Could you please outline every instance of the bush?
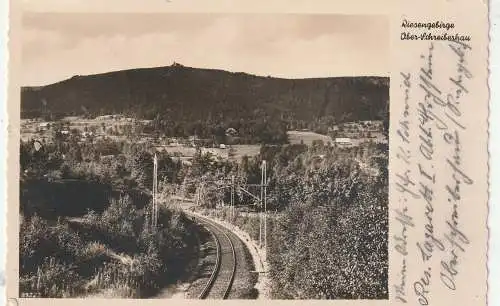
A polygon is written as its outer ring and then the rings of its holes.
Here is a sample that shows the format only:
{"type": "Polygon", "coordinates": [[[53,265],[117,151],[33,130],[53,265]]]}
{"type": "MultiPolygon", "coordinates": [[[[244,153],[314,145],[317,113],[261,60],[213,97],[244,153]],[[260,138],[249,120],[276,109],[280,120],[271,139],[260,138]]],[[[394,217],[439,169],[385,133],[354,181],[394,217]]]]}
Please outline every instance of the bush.
{"type": "Polygon", "coordinates": [[[57,261],[53,256],[49,258],[44,258],[35,273],[25,274],[20,277],[20,292],[33,292],[38,297],[52,297],[54,298],[67,297],[78,291],[78,287],[82,284],[82,278],[72,270],[72,266],[62,262],[57,261]]]}
{"type": "Polygon", "coordinates": [[[76,260],[80,257],[83,243],[79,236],[73,232],[65,225],[59,223],[51,228],[46,221],[36,215],[22,222],[20,232],[20,270],[21,274],[33,273],[42,262],[46,258],[52,257],[59,261],[70,263],[76,260]]]}

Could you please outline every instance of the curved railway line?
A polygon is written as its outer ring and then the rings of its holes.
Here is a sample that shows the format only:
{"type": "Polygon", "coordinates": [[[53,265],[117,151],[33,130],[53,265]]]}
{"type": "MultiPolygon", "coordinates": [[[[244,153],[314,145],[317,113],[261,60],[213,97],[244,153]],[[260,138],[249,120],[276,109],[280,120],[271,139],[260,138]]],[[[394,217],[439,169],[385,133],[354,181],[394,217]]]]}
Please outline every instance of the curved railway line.
{"type": "Polygon", "coordinates": [[[216,244],[216,262],[210,277],[208,281],[201,292],[198,297],[200,299],[227,299],[231,291],[236,274],[238,262],[235,247],[230,233],[228,236],[228,230],[221,226],[205,218],[196,216],[196,221],[204,226],[212,235],[216,244]]]}

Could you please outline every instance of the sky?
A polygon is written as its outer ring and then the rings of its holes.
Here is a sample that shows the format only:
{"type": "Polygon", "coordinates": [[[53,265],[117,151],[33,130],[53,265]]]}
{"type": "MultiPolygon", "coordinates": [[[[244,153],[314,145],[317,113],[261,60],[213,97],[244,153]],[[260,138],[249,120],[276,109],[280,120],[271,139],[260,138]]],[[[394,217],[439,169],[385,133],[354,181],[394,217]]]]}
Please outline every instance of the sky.
{"type": "Polygon", "coordinates": [[[86,75],[133,68],[167,66],[175,62],[191,67],[220,69],[266,76],[290,78],[300,78],[367,75],[389,76],[389,19],[381,15],[357,15],[253,14],[137,13],[43,13],[29,12],[23,15],[22,52],[22,85],[36,86],[54,83],[78,75],[86,75]]]}

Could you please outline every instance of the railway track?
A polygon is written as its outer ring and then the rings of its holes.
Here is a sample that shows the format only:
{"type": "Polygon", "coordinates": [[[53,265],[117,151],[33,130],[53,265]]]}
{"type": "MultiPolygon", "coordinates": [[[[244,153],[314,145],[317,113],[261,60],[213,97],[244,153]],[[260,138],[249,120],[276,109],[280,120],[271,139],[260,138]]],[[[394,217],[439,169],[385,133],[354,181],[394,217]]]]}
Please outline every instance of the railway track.
{"type": "Polygon", "coordinates": [[[216,252],[217,250],[216,262],[210,277],[208,281],[199,295],[198,298],[203,299],[227,299],[231,291],[236,273],[236,268],[238,263],[234,244],[230,234],[227,233],[228,230],[221,226],[205,218],[196,216],[196,221],[206,227],[212,235],[216,244],[216,252]]]}

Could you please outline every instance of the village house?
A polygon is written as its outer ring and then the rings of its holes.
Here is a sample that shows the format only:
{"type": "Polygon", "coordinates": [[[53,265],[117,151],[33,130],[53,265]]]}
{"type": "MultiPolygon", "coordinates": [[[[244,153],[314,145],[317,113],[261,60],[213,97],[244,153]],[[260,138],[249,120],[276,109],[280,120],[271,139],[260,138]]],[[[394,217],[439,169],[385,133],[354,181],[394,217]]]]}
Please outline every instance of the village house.
{"type": "Polygon", "coordinates": [[[51,126],[50,122],[43,122],[39,124],[39,129],[40,131],[44,131],[48,130],[51,126]]]}
{"type": "Polygon", "coordinates": [[[353,143],[351,139],[349,138],[335,138],[335,143],[337,146],[344,147],[349,147],[353,146],[353,143]]]}

